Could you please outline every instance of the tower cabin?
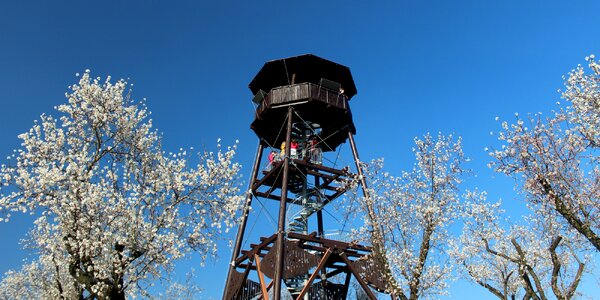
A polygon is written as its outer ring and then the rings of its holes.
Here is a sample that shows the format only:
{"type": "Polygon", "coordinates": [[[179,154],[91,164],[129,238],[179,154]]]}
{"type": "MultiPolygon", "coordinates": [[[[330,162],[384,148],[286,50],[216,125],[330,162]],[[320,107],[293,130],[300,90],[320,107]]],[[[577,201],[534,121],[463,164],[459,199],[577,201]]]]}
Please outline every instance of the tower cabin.
{"type": "Polygon", "coordinates": [[[356,131],[348,102],[357,92],[349,67],[309,54],[266,62],[248,86],[254,95],[253,101],[258,105],[251,128],[260,138],[270,145],[278,146],[286,139],[285,134],[281,134],[281,127],[285,120],[288,106],[293,106],[296,113],[305,121],[320,129],[320,135],[328,141],[321,147],[325,151],[333,151],[342,143],[346,141],[349,132],[355,135],[356,131]]]}

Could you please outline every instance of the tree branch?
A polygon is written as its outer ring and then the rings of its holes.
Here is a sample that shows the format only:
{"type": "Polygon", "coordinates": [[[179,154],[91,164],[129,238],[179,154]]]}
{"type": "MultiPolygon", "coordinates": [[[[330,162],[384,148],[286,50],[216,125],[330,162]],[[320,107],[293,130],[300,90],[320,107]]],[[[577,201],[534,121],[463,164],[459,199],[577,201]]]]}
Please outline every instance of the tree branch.
{"type": "MultiPolygon", "coordinates": [[[[532,276],[534,281],[538,294],[539,292],[539,297],[543,300],[547,299],[544,292],[543,287],[540,280],[536,273],[533,269],[527,262],[524,252],[521,247],[517,242],[515,238],[511,238],[511,242],[515,248],[520,257],[519,268],[525,268],[522,271],[522,276],[528,273],[532,276]]],[[[538,297],[535,293],[532,288],[531,283],[528,277],[527,278],[523,277],[526,279],[527,284],[531,290],[533,296],[538,297]]]]}
{"type": "Polygon", "coordinates": [[[546,178],[542,178],[538,180],[541,185],[545,194],[555,203],[556,210],[566,219],[568,223],[572,226],[580,233],[587,238],[598,251],[600,251],[600,237],[596,233],[592,231],[589,224],[581,221],[567,206],[560,197],[557,196],[552,187],[546,178]]]}

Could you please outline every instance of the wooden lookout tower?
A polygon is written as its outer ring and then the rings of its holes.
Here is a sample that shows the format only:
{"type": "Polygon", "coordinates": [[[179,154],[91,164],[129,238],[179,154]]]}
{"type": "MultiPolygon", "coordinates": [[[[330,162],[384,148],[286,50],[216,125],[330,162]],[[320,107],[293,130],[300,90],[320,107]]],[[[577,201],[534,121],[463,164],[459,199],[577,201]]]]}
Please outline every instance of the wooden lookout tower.
{"type": "Polygon", "coordinates": [[[370,299],[376,299],[372,289],[382,291],[385,287],[381,272],[371,255],[372,249],[367,246],[325,238],[322,210],[325,206],[348,191],[354,180],[359,180],[366,196],[366,191],[358,154],[353,136],[356,132],[348,102],[357,92],[351,73],[348,67],[309,54],[267,62],[248,86],[254,95],[253,101],[257,106],[251,127],[258,137],[259,142],[250,182],[250,191],[238,231],[225,287],[223,299],[347,299],[351,279],[354,278],[370,299]],[[279,206],[276,232],[260,238],[247,249],[241,250],[246,228],[248,216],[254,197],[278,201],[279,206]],[[356,168],[356,173],[351,172],[348,167],[337,168],[323,159],[323,154],[334,151],[348,140],[356,168]],[[286,215],[288,206],[296,206],[298,212],[293,215],[286,215]],[[309,219],[314,224],[315,218],[317,227],[309,229],[309,219]],[[270,152],[263,156],[267,149],[281,149],[270,152]]]}

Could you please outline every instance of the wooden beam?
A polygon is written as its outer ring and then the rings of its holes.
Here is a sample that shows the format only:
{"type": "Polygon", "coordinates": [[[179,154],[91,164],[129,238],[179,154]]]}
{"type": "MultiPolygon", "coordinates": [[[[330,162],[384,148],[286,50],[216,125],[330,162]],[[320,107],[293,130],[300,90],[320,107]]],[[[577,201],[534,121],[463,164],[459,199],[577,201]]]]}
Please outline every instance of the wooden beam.
{"type": "Polygon", "coordinates": [[[349,271],[346,275],[345,281],[344,284],[344,291],[342,299],[346,299],[347,298],[347,294],[349,289],[349,285],[351,280],[351,274],[349,271]]]}
{"type": "Polygon", "coordinates": [[[334,174],[346,175],[349,174],[345,169],[337,169],[326,167],[322,165],[312,164],[300,159],[293,159],[292,161],[297,164],[299,165],[303,165],[311,168],[323,171],[334,174]]]}
{"type": "Polygon", "coordinates": [[[332,186],[328,185],[323,185],[316,188],[330,191],[338,191],[339,189],[339,187],[332,186]]]}
{"type": "Polygon", "coordinates": [[[264,184],[270,177],[274,176],[274,175],[278,169],[280,169],[282,162],[275,162],[272,168],[264,177],[257,181],[252,185],[252,190],[256,189],[264,184]]]}
{"type": "Polygon", "coordinates": [[[265,300],[269,300],[268,294],[267,287],[265,283],[264,275],[260,269],[260,259],[257,254],[256,256],[255,254],[256,269],[258,273],[260,282],[261,289],[262,291],[263,297],[265,300]]]}
{"type": "Polygon", "coordinates": [[[250,250],[242,250],[242,254],[247,254],[251,256],[256,255],[260,255],[258,256],[263,257],[267,254],[264,254],[261,252],[260,251],[258,252],[250,250]]]}
{"type": "Polygon", "coordinates": [[[253,193],[257,196],[261,196],[260,197],[269,199],[274,200],[280,201],[281,200],[280,198],[282,197],[268,193],[261,192],[257,191],[256,191],[253,193]]]}
{"type": "Polygon", "coordinates": [[[262,243],[255,248],[250,249],[252,250],[247,251],[243,251],[244,254],[235,260],[236,265],[242,262],[247,259],[250,259],[254,254],[259,253],[260,250],[272,242],[277,238],[277,234],[273,234],[273,235],[265,239],[261,238],[262,243]]]}
{"type": "Polygon", "coordinates": [[[252,270],[256,270],[256,267],[252,265],[248,264],[240,264],[236,267],[243,268],[250,268],[252,270]]]}
{"type": "Polygon", "coordinates": [[[327,260],[331,254],[332,253],[331,249],[328,248],[321,260],[306,284],[304,286],[300,293],[297,297],[296,299],[302,299],[304,296],[308,291],[309,290],[312,283],[318,275],[322,268],[324,267],[327,260]]]}
{"type": "Polygon", "coordinates": [[[368,297],[372,300],[377,300],[375,296],[362,277],[356,272],[352,266],[352,263],[349,261],[344,252],[340,252],[342,253],[339,253],[339,257],[347,264],[348,268],[350,271],[352,273],[363,289],[367,294],[368,297]]]}
{"type": "Polygon", "coordinates": [[[309,174],[319,178],[323,178],[324,179],[333,181],[336,177],[343,176],[339,174],[332,175],[326,174],[319,172],[311,170],[307,170],[307,174],[309,174]]]}
{"type": "Polygon", "coordinates": [[[345,242],[328,239],[291,232],[288,233],[288,237],[311,242],[319,243],[327,247],[331,246],[333,249],[333,245],[334,246],[341,250],[353,249],[371,252],[373,248],[357,244],[353,244],[345,242]]]}
{"type": "Polygon", "coordinates": [[[332,201],[343,194],[348,190],[346,189],[344,190],[338,190],[335,194],[328,196],[326,196],[326,201],[324,201],[323,205],[325,205],[332,201]]]}
{"type": "MultiPolygon", "coordinates": [[[[304,244],[300,245],[300,248],[308,250],[312,250],[317,251],[322,253],[326,252],[327,247],[318,246],[314,245],[307,244],[304,244]]],[[[356,257],[358,258],[366,256],[368,254],[362,254],[352,250],[346,249],[344,249],[345,253],[350,257],[356,257]]]]}
{"type": "Polygon", "coordinates": [[[343,273],[345,272],[349,274],[349,270],[346,268],[340,268],[326,274],[326,277],[329,278],[333,277],[341,273],[343,273]]]}

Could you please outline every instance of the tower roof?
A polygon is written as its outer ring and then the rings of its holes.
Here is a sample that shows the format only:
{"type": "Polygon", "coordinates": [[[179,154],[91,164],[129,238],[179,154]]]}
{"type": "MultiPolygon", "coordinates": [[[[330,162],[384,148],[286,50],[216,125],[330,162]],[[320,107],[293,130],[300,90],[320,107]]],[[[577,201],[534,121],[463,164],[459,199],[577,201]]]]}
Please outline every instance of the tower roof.
{"type": "Polygon", "coordinates": [[[292,84],[292,77],[295,76],[295,83],[311,82],[309,83],[319,84],[322,78],[339,83],[345,94],[349,99],[358,93],[349,68],[347,67],[311,54],[303,55],[280,59],[267,62],[265,64],[250,83],[249,87],[254,95],[260,90],[268,92],[273,88],[292,84]]]}

